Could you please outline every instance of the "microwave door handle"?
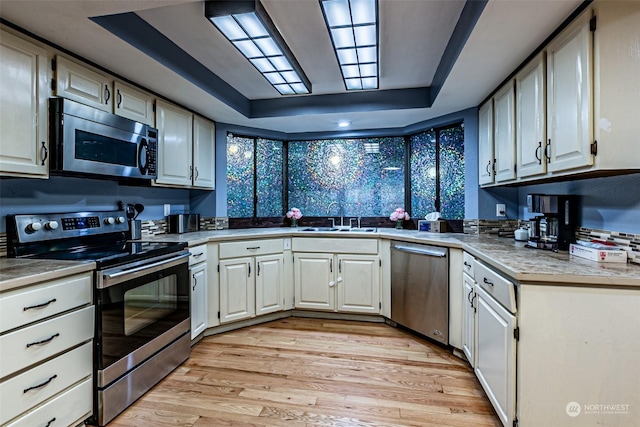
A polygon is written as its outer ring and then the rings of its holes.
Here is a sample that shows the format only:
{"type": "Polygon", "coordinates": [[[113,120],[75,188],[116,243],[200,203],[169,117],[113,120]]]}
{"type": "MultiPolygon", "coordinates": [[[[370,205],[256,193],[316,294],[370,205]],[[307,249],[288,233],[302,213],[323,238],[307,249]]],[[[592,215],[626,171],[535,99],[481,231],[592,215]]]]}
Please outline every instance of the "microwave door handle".
{"type": "Polygon", "coordinates": [[[115,268],[113,273],[109,273],[107,269],[102,275],[98,277],[99,281],[97,287],[102,289],[107,288],[116,284],[152,273],[166,269],[182,263],[191,255],[187,250],[186,252],[175,257],[167,259],[163,259],[159,261],[132,268],[122,269],[124,268],[115,268]]]}

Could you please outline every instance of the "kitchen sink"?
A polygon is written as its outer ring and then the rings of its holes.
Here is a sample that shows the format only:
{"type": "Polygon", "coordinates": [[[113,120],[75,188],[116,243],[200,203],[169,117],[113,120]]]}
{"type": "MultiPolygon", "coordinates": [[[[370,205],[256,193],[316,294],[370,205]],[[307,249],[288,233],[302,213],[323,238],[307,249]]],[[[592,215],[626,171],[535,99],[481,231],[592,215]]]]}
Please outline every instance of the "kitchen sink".
{"type": "Polygon", "coordinates": [[[338,231],[343,232],[374,232],[378,230],[375,228],[346,228],[324,227],[306,227],[299,230],[306,232],[334,232],[338,231]]]}

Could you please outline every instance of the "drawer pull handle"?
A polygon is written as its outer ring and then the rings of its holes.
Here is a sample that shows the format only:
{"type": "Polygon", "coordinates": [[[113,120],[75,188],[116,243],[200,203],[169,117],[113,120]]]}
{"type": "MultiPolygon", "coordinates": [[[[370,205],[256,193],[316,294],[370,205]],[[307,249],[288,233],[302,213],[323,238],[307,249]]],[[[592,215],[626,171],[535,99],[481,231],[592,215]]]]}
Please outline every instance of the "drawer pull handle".
{"type": "Polygon", "coordinates": [[[45,426],[46,427],[50,427],[51,424],[55,421],[56,421],[56,418],[55,417],[50,420],[48,422],[45,426]]]}
{"type": "Polygon", "coordinates": [[[27,349],[28,348],[32,346],[44,344],[51,342],[53,339],[61,335],[59,334],[61,333],[56,333],[54,334],[48,338],[43,340],[31,343],[26,344],[27,349]]]}
{"type": "Polygon", "coordinates": [[[23,393],[27,393],[28,391],[41,388],[49,384],[53,379],[57,378],[57,374],[55,374],[48,379],[42,383],[34,386],[29,387],[23,390],[23,393]]]}
{"type": "Polygon", "coordinates": [[[490,285],[492,288],[494,285],[494,283],[486,278],[485,276],[484,278],[484,283],[490,285]]]}
{"type": "Polygon", "coordinates": [[[205,254],[202,252],[200,253],[192,255],[195,257],[199,257],[205,254]]]}
{"type": "Polygon", "coordinates": [[[466,266],[467,268],[471,268],[471,264],[470,264],[465,261],[464,260],[464,264],[463,262],[464,266],[466,266]]]}
{"type": "Polygon", "coordinates": [[[36,305],[25,307],[24,306],[23,311],[26,311],[32,309],[38,309],[43,308],[51,304],[52,303],[57,301],[56,298],[54,298],[44,303],[36,305]]]}
{"type": "Polygon", "coordinates": [[[255,246],[257,247],[247,247],[247,250],[255,250],[260,249],[260,246],[255,246]]]}

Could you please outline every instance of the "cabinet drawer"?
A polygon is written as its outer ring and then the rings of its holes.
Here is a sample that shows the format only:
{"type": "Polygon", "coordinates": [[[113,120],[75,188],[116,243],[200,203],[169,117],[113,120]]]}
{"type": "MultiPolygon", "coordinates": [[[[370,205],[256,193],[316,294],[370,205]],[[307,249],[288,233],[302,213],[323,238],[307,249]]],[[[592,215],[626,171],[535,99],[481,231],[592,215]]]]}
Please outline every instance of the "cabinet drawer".
{"type": "Polygon", "coordinates": [[[473,278],[474,276],[474,271],[475,257],[466,252],[463,252],[463,271],[473,278]]]}
{"type": "Polygon", "coordinates": [[[0,295],[0,333],[52,316],[77,307],[91,303],[92,299],[92,276],[89,274],[74,276],[31,287],[14,290],[0,295]]]}
{"type": "Polygon", "coordinates": [[[92,343],[90,342],[33,368],[0,384],[0,425],[46,400],[70,386],[91,375],[92,369],[92,343]]]}
{"type": "Polygon", "coordinates": [[[378,239],[348,238],[292,238],[292,252],[335,253],[370,254],[378,254],[378,239]]]}
{"type": "Polygon", "coordinates": [[[249,240],[237,242],[220,243],[219,248],[219,259],[251,256],[278,253],[283,252],[283,239],[265,239],[263,240],[249,240]]]}
{"type": "Polygon", "coordinates": [[[12,427],[55,426],[70,426],[78,424],[87,418],[92,414],[92,380],[88,378],[77,385],[61,394],[29,413],[11,423],[6,425],[6,427],[12,427]],[[55,423],[51,421],[55,419],[55,423]]]}
{"type": "Polygon", "coordinates": [[[191,254],[189,258],[189,266],[191,266],[207,260],[207,244],[201,245],[189,248],[191,254]]]}
{"type": "Polygon", "coordinates": [[[484,290],[494,298],[508,310],[512,313],[516,313],[515,286],[513,283],[485,265],[476,260],[474,264],[475,280],[484,290]]]}
{"type": "Polygon", "coordinates": [[[61,352],[76,345],[93,338],[94,332],[94,307],[91,306],[8,333],[0,337],[0,379],[4,377],[61,352]]]}

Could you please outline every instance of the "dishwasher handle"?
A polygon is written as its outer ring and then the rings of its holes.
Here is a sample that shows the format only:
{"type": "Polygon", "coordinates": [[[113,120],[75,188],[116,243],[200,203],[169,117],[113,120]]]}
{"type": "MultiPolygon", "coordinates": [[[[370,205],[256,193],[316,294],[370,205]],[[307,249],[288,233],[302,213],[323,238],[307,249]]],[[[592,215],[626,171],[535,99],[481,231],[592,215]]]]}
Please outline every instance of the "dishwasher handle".
{"type": "Polygon", "coordinates": [[[399,251],[404,252],[421,255],[436,257],[446,257],[446,249],[440,248],[429,248],[427,247],[423,248],[419,248],[411,246],[399,245],[394,245],[392,248],[399,251]]]}

